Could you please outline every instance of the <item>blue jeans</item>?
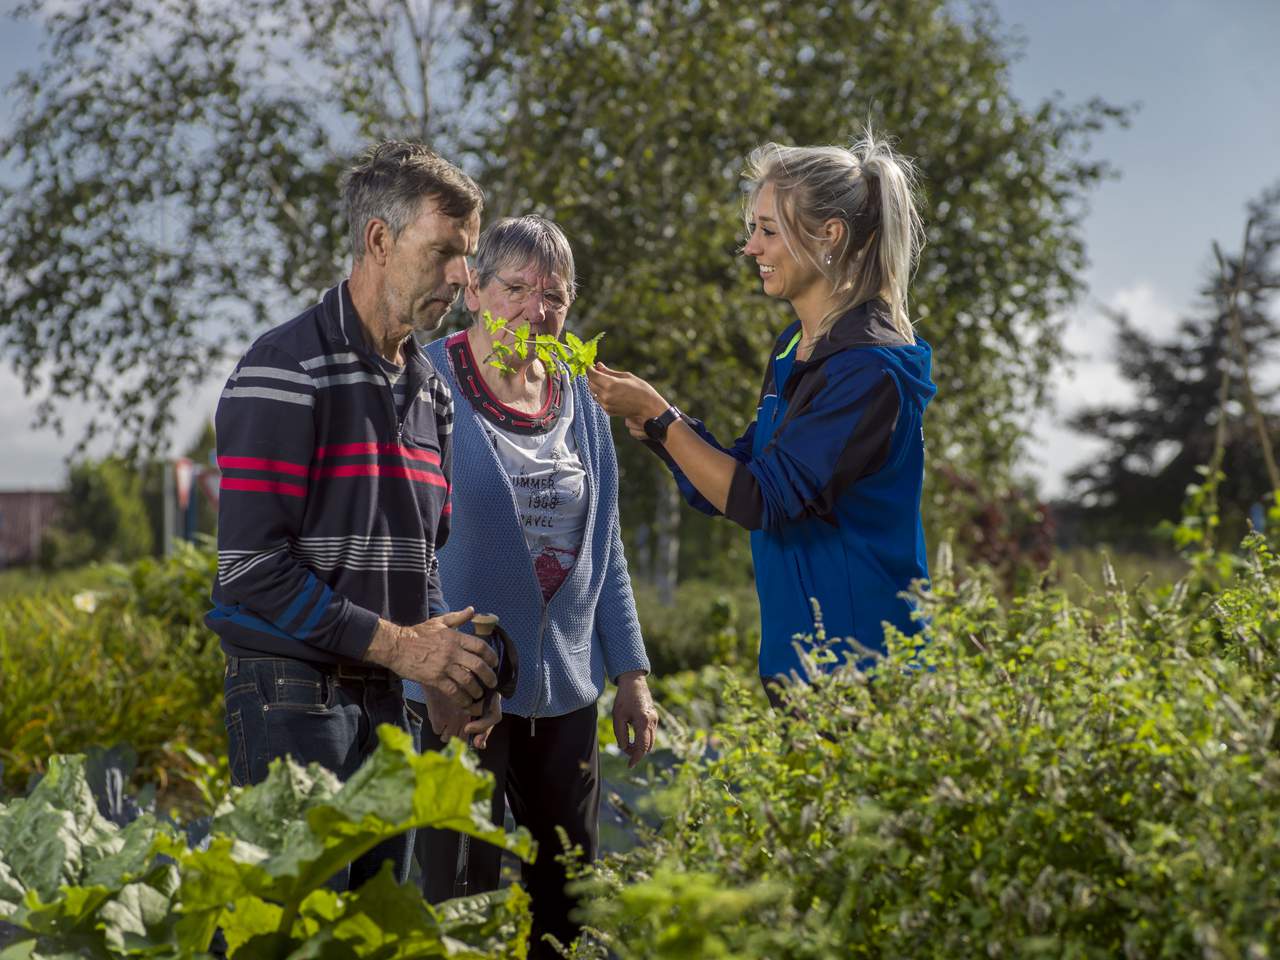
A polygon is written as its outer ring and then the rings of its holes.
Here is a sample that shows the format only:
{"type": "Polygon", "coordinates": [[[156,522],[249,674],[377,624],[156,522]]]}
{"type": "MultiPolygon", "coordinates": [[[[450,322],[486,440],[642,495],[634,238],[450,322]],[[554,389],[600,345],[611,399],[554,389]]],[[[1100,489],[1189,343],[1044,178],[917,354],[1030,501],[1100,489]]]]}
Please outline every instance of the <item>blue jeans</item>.
{"type": "MultiPolygon", "coordinates": [[[[271,760],[288,755],[300,764],[319,763],[345,782],[377,747],[376,727],[385,722],[410,732],[419,746],[422,722],[405,708],[400,679],[381,667],[328,665],[275,657],[250,658],[228,657],[223,685],[231,778],[239,787],[264,781],[271,760]]],[[[338,891],[355,890],[378,871],[384,860],[392,860],[399,883],[408,879],[414,839],[413,831],[383,842],[330,879],[329,886],[338,891]]]]}

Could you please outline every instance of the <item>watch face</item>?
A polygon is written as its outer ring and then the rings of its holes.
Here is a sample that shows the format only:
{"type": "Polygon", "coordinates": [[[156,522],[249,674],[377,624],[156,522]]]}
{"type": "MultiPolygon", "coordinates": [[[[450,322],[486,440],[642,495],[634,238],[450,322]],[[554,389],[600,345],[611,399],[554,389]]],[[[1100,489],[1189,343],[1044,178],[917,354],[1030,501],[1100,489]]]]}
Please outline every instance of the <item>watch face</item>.
{"type": "Polygon", "coordinates": [[[650,418],[644,422],[644,429],[649,438],[658,442],[662,442],[665,438],[666,433],[665,424],[660,424],[658,418],[650,418]]]}

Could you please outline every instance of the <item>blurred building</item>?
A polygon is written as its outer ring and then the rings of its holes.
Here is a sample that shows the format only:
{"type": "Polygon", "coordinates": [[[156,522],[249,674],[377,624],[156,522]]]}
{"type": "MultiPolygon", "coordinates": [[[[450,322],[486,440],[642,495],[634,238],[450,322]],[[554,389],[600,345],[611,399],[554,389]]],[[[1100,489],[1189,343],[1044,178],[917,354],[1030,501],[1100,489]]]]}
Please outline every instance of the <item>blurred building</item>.
{"type": "Polygon", "coordinates": [[[43,537],[56,518],[64,497],[61,491],[20,490],[16,491],[0,491],[0,568],[30,563],[36,560],[43,537]]]}

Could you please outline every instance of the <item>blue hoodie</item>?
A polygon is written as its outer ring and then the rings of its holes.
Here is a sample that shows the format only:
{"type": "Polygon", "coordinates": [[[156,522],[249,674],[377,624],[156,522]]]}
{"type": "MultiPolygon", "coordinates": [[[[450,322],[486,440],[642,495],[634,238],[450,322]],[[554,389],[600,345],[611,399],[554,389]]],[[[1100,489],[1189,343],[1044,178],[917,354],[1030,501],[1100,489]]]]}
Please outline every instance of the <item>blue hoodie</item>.
{"type": "MultiPolygon", "coordinates": [[[[793,322],[776,341],[764,379],[756,418],[730,449],[720,446],[698,421],[687,421],[707,440],[739,461],[723,515],[749,529],[761,614],[760,674],[766,678],[802,672],[794,638],[815,633],[814,600],[819,606],[827,638],[840,638],[836,653],[852,650],[844,641],[852,636],[861,646],[883,653],[885,622],[910,635],[920,627],[912,618],[913,603],[899,595],[915,580],[928,578],[927,558],[920,512],[924,462],[923,411],[936,390],[930,378],[931,350],[922,339],[909,344],[894,328],[885,302],[873,299],[843,314],[805,362],[794,358],[801,325],[793,322]]],[[[659,448],[687,501],[705,513],[719,513],[693,486],[663,449],[659,448]]]]}

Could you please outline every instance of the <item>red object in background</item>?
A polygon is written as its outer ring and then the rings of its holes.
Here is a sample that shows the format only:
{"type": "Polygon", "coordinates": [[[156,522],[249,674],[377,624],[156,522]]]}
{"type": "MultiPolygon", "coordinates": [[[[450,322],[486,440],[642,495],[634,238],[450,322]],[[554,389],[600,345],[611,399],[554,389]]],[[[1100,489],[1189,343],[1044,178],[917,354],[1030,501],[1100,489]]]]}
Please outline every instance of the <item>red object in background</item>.
{"type": "Polygon", "coordinates": [[[202,491],[212,504],[216,506],[219,501],[221,472],[215,468],[207,468],[200,471],[197,476],[197,481],[202,491]]]}
{"type": "Polygon", "coordinates": [[[188,507],[194,474],[192,460],[182,457],[176,459],[173,464],[177,505],[180,511],[185,511],[188,507]]]}

